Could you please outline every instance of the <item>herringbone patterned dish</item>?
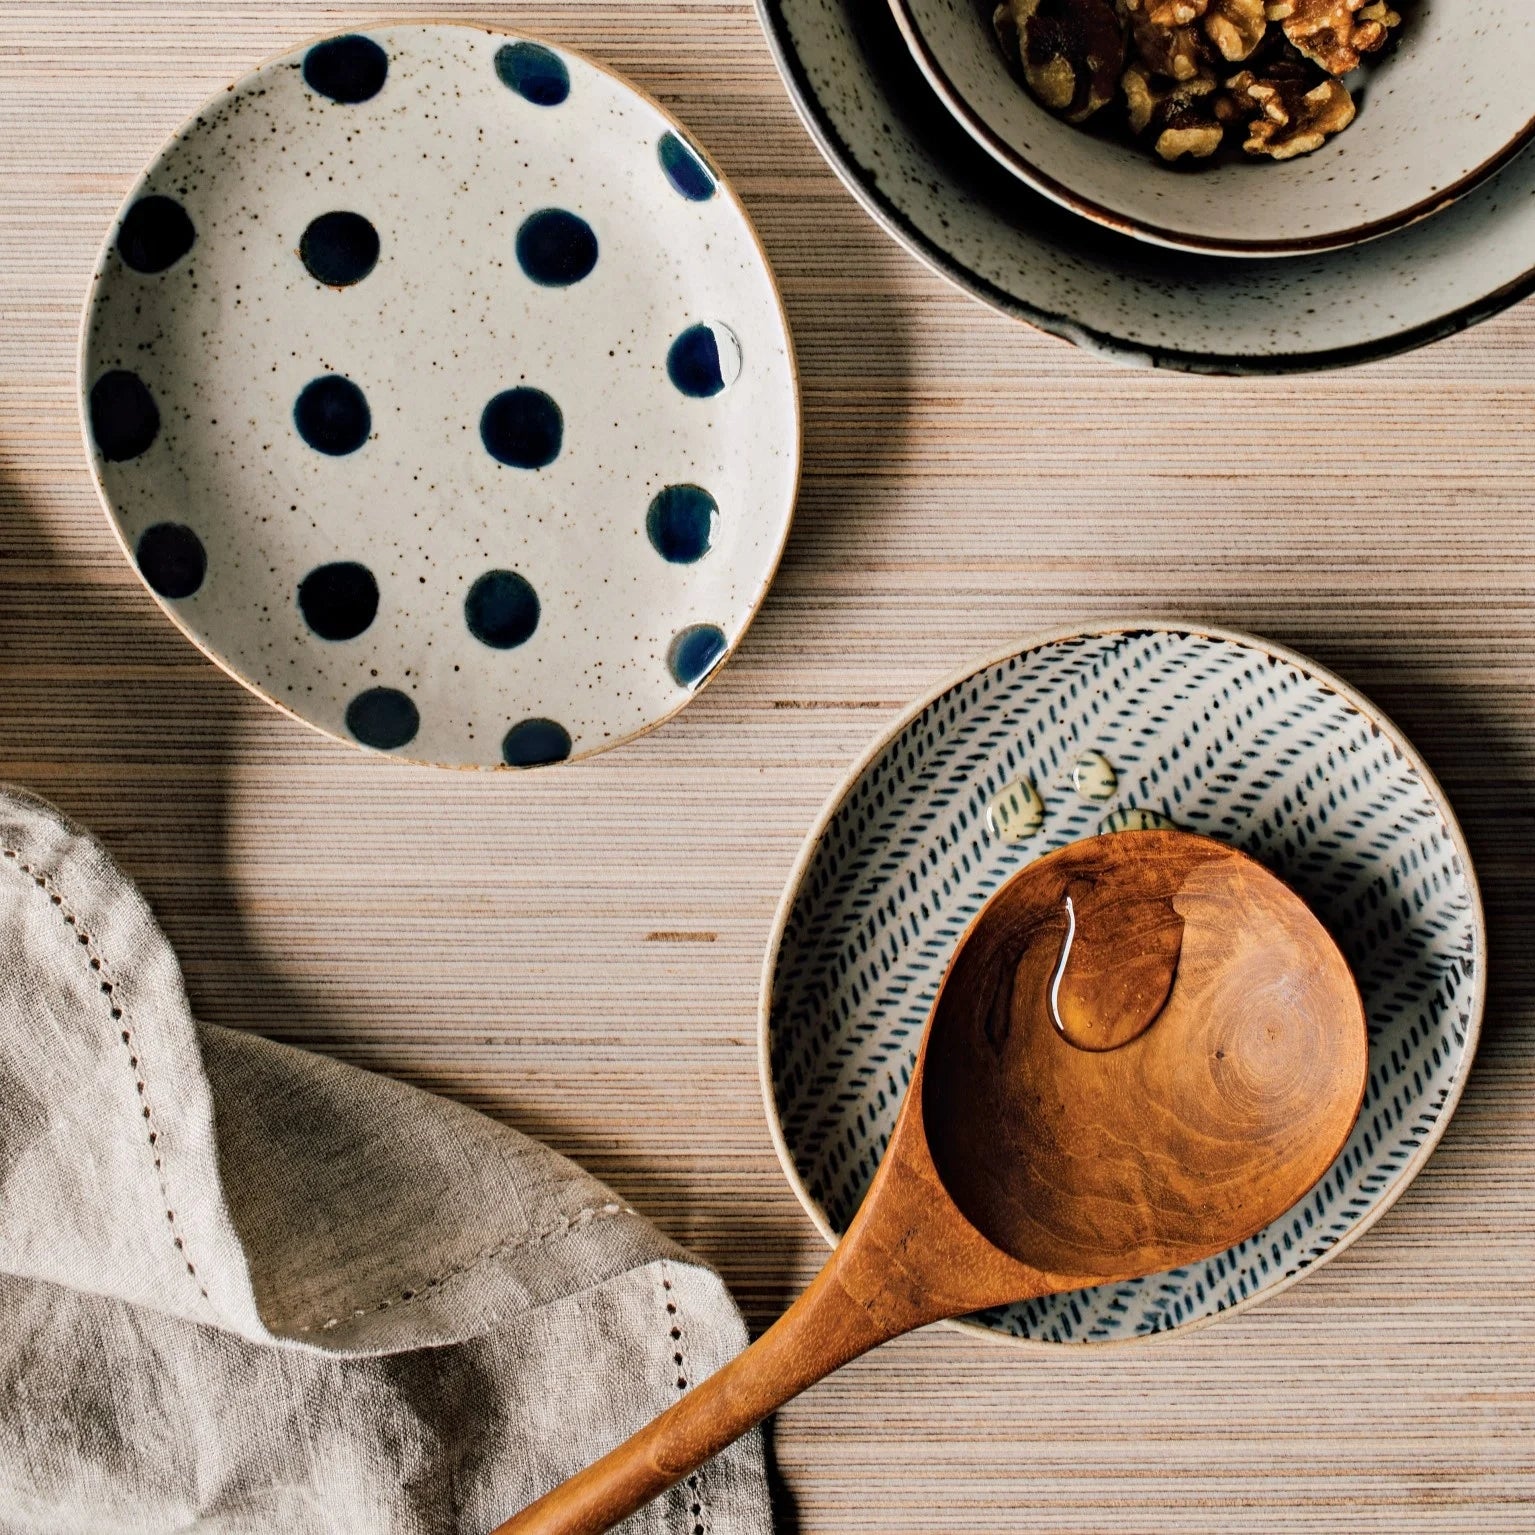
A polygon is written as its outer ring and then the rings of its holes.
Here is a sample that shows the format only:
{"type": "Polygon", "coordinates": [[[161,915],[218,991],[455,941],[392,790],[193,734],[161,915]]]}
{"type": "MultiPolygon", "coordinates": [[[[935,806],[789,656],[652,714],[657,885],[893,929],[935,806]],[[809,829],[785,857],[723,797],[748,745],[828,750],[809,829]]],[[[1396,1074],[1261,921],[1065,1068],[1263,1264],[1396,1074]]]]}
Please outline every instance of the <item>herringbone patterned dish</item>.
{"type": "Polygon", "coordinates": [[[1372,1065],[1362,1113],[1350,1142],[1312,1195],[1260,1234],[1203,1265],[982,1314],[975,1322],[1001,1335],[1053,1343],[1122,1340],[1198,1323],[1285,1285],[1364,1230],[1405,1187],[1444,1128],[1474,1048],[1483,1001],[1483,921],[1474,878],[1452,811],[1409,745],[1361,699],[1305,662],[1247,638],[1150,627],[1050,639],[973,673],[921,708],[866,760],[808,843],[784,904],[765,974],[764,1047],[770,1113],[796,1190],[826,1234],[843,1230],[866,1190],[894,1122],[926,1016],[955,941],[992,891],[1040,853],[1094,833],[1109,814],[1144,809],[1247,850],[1293,884],[1333,932],[1355,970],[1369,1017],[1372,1065]],[[1045,823],[1036,835],[1008,844],[988,827],[987,805],[1019,777],[1031,778],[1045,802],[1045,823]],[[1114,799],[1089,802],[1072,789],[1071,768],[1084,751],[1104,752],[1119,774],[1114,799]]]}

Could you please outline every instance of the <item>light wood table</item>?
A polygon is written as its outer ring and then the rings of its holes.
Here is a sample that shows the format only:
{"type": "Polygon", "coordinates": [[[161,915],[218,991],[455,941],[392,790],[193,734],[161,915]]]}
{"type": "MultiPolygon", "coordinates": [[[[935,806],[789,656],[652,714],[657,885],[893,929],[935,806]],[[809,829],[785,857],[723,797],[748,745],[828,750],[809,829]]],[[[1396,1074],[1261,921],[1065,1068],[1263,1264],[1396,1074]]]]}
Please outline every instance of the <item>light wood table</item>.
{"type": "Polygon", "coordinates": [[[775,1444],[784,1531],[1535,1531],[1535,701],[1535,306],[1399,361],[1321,377],[1235,382],[1125,372],[989,312],[924,270],[862,215],[801,130],[745,0],[456,6],[409,0],[392,10],[512,23],[592,52],[656,94],[688,123],[741,189],[782,281],[802,364],[808,450],[797,521],[777,583],[737,659],[679,720],[577,770],[527,777],[426,772],[363,757],[280,716],[217,671],[160,616],[111,539],[83,466],[73,382],[77,314],[99,238],[140,165],[205,97],[267,55],[313,34],[382,19],[392,8],[278,0],[0,0],[0,775],[34,788],[92,827],[142,885],[182,957],[198,1014],[345,1057],[471,1102],[575,1156],[725,1274],[755,1328],[767,1322],[824,1255],[774,1161],[759,1100],[754,1037],[759,969],[772,911],[802,835],[851,760],[902,706],[959,665],[1045,626],[1139,615],[1185,616],[1253,630],[1310,653],[1372,695],[1424,750],[1467,823],[1491,917],[1495,969],[1482,1051],[1457,1118],[1426,1172],[1364,1242],[1275,1301],[1188,1338],[1035,1360],[946,1330],[910,1337],[853,1366],[779,1415],[775,1444]]]}

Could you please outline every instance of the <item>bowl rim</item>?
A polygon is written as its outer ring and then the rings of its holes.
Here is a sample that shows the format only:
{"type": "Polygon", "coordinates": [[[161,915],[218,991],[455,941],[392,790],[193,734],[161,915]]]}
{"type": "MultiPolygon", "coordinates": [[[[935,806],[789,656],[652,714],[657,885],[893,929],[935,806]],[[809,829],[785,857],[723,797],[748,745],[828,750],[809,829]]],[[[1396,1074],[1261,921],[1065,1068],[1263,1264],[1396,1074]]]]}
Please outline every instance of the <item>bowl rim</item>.
{"type": "MultiPolygon", "coordinates": [[[[1225,239],[1196,235],[1135,218],[1071,188],[1034,164],[987,122],[951,78],[934,51],[909,0],[888,0],[893,17],[919,69],[951,115],[995,160],[1034,189],[1066,209],[1124,235],[1169,249],[1250,259],[1321,254],[1366,243],[1415,224],[1445,210],[1501,168],[1535,140],[1535,114],[1495,153],[1446,187],[1391,214],[1325,235],[1276,240],[1225,239]]],[[[1148,163],[1155,167],[1155,158],[1148,153],[1148,163]]]]}
{"type": "Polygon", "coordinates": [[[990,308],[1095,355],[1131,367],[1163,369],[1212,376],[1277,376],[1337,369],[1397,356],[1459,333],[1535,293],[1535,262],[1520,275],[1442,316],[1376,339],[1335,348],[1273,353],[1204,351],[1133,341],[1017,297],[968,266],[919,228],[880,188],[876,177],[859,161],[822,106],[783,19],[782,0],[755,0],[759,25],[799,118],[836,176],[861,207],[896,242],[929,269],[990,308]]]}
{"type": "Polygon", "coordinates": [[[1382,1218],[1417,1177],[1448,1128],[1466,1086],[1479,1045],[1488,985],[1487,928],[1479,884],[1464,832],[1443,787],[1406,734],[1385,713],[1352,686],[1300,652],[1244,631],[1191,621],[1154,617],[1038,631],[1019,639],[1000,652],[960,668],[937,683],[880,731],[831,791],[803,839],[775,909],[759,979],[757,1049],[759,1086],[772,1147],[790,1188],[821,1237],[834,1250],[841,1237],[805,1184],[788,1145],[774,1093],[771,1064],[773,982],[791,912],[829,825],[872,764],[910,724],[942,696],[978,674],[1038,649],[1071,641],[1152,632],[1197,636],[1252,648],[1295,667],[1333,691],[1387,737],[1423,783],[1442,820],[1462,867],[1470,902],[1476,958],[1464,1047],[1457,1072],[1433,1125],[1403,1164],[1392,1186],[1312,1263],[1210,1314],[1154,1332],[1096,1341],[1058,1342],[1003,1333],[963,1316],[937,1324],[976,1335],[1002,1347],[1049,1355],[1068,1348],[1132,1349],[1202,1329],[1275,1297],[1342,1253],[1382,1218]]]}
{"type": "Polygon", "coordinates": [[[160,610],[206,659],[256,697],[320,736],[365,755],[410,767],[483,774],[549,772],[571,767],[639,739],[671,721],[693,703],[734,658],[760,612],[775,581],[793,529],[804,473],[804,405],[797,350],[780,282],[755,223],[732,182],[694,133],[650,92],[582,50],[539,34],[490,22],[407,15],[307,35],[261,58],[228,85],[211,93],[155,146],[118,203],[96,251],[77,326],[75,364],[77,416],[89,475],[103,515],[131,571],[160,610]],[[212,650],[194,627],[145,580],[105,486],[89,422],[88,353],[91,323],[116,236],[123,217],[165,155],[191,133],[205,116],[270,68],[333,38],[401,30],[460,30],[533,43],[582,62],[641,100],[703,160],[749,237],[771,293],[783,338],[793,410],[793,462],[782,528],[739,629],[711,669],[671,710],[631,731],[551,763],[515,768],[505,763],[445,762],[411,754],[408,747],[390,751],[373,749],[310,718],[272,694],[212,650]]]}

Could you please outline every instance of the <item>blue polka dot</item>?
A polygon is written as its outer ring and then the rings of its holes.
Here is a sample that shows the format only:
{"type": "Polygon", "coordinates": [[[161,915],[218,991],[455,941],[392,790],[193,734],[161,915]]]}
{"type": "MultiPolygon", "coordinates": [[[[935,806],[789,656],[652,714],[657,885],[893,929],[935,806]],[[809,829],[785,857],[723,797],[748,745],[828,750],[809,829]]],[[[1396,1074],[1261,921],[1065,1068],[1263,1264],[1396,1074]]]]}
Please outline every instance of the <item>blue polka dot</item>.
{"type": "Polygon", "coordinates": [[[92,387],[89,398],[89,412],[92,434],[104,460],[115,462],[131,460],[146,451],[156,438],[160,425],[160,416],[152,395],[136,374],[125,370],[113,370],[103,374],[92,387]]]}
{"type": "Polygon", "coordinates": [[[376,616],[379,604],[379,587],[368,567],[356,562],[342,561],[323,565],[311,571],[299,585],[297,599],[302,614],[310,629],[321,638],[330,641],[343,641],[355,638],[367,630],[376,616]]]}
{"type": "Polygon", "coordinates": [[[533,213],[520,226],[516,239],[516,252],[519,263],[528,277],[541,286],[566,287],[583,280],[594,268],[598,258],[598,243],[592,228],[579,216],[562,209],[550,208],[533,213]]]}
{"type": "Polygon", "coordinates": [[[357,104],[371,99],[382,89],[388,73],[388,58],[382,47],[371,39],[357,34],[349,34],[330,39],[314,46],[304,55],[303,74],[306,82],[316,93],[343,104],[357,104]]]}
{"type": "Polygon", "coordinates": [[[739,343],[729,328],[718,324],[700,323],[689,327],[676,337],[669,350],[667,360],[668,375],[677,389],[688,397],[711,398],[731,385],[739,375],[741,364],[739,343]]]}
{"type": "Polygon", "coordinates": [[[190,250],[195,242],[196,232],[191,220],[180,203],[169,197],[153,194],[137,199],[125,216],[118,230],[117,249],[125,264],[139,273],[155,274],[168,269],[190,250]]]}
{"type": "Polygon", "coordinates": [[[495,55],[496,72],[502,83],[536,105],[551,106],[561,104],[568,97],[570,86],[568,69],[561,58],[549,48],[530,42],[520,41],[503,45],[495,55]]]}
{"type": "Polygon", "coordinates": [[[347,708],[345,718],[348,730],[361,744],[383,751],[395,750],[410,743],[418,733],[420,720],[416,705],[407,694],[389,687],[374,687],[354,697],[347,708]]]}
{"type": "Polygon", "coordinates": [[[179,599],[191,596],[202,586],[206,571],[206,552],[196,533],[185,525],[167,522],[151,526],[139,538],[135,552],[136,562],[146,582],[156,594],[169,599],[179,599]]]}
{"type": "Polygon", "coordinates": [[[299,394],[293,409],[294,424],[305,442],[317,451],[334,457],[353,453],[365,443],[371,429],[371,414],[362,390],[347,377],[332,374],[313,379],[299,394]]]}
{"type": "Polygon", "coordinates": [[[647,514],[647,530],[651,543],[660,555],[669,562],[683,564],[695,562],[710,550],[718,513],[717,503],[706,490],[690,483],[667,486],[653,499],[647,514]]]}
{"type": "Polygon", "coordinates": [[[715,179],[696,151],[674,132],[668,130],[658,141],[658,156],[664,173],[675,190],[688,201],[703,202],[713,197],[716,187],[715,179]]]}
{"type": "Polygon", "coordinates": [[[668,653],[668,666],[672,676],[681,686],[695,687],[722,660],[727,648],[724,633],[716,625],[698,624],[684,629],[673,638],[668,653]]]}
{"type": "Polygon", "coordinates": [[[343,287],[358,283],[370,273],[377,262],[380,250],[379,236],[370,221],[362,215],[347,211],[334,211],[320,215],[309,223],[300,240],[299,253],[305,267],[316,280],[329,286],[343,287]]]}
{"type": "Polygon", "coordinates": [[[507,765],[515,767],[535,767],[563,761],[569,756],[572,745],[571,737],[561,725],[547,718],[536,717],[523,720],[508,731],[503,741],[502,756],[507,765]]]}
{"type": "Polygon", "coordinates": [[[524,386],[499,393],[490,400],[481,415],[480,430],[483,444],[493,458],[512,467],[535,469],[545,467],[560,454],[563,438],[563,416],[556,402],[541,390],[524,386]]]}
{"type": "Polygon", "coordinates": [[[465,614],[467,625],[476,639],[493,648],[510,649],[525,643],[536,630],[540,615],[540,602],[532,585],[517,572],[506,570],[492,570],[481,575],[473,584],[465,600],[465,614]]]}

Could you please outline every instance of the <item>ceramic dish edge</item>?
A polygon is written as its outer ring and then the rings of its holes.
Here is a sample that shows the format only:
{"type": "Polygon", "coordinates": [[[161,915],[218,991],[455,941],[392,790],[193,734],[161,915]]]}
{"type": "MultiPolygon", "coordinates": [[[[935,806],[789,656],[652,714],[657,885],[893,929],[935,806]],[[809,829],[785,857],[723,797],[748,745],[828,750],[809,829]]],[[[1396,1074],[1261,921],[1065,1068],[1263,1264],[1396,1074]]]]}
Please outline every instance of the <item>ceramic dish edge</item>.
{"type": "MultiPolygon", "coordinates": [[[[941,697],[974,676],[1034,650],[1070,641],[1158,631],[1191,635],[1250,647],[1293,666],[1324,685],[1387,734],[1424,786],[1439,812],[1464,871],[1479,962],[1474,973],[1465,1048],[1461,1064],[1432,1128],[1403,1165],[1392,1187],[1316,1262],[1220,1310],[1164,1330],[1088,1343],[1084,1347],[1128,1349],[1207,1327],[1278,1295],[1349,1247],[1389,1210],[1416,1178],[1447,1129],[1464,1090],[1479,1044],[1487,987],[1486,924],[1479,886],[1462,827],[1439,781],[1410,740],[1387,715],[1346,682],[1300,653],[1243,631],[1162,618],[1087,627],[1072,626],[1033,633],[995,654],[967,665],[942,680],[906,709],[869,745],[829,794],[803,839],[775,909],[759,983],[757,1059],[760,1092],[773,1149],[791,1190],[823,1239],[833,1250],[841,1239],[799,1174],[785,1136],[774,1095],[771,1060],[773,983],[787,922],[828,826],[873,763],[907,727],[941,697]]],[[[981,1337],[1001,1347],[1051,1354],[1070,1344],[1004,1333],[963,1317],[938,1324],[981,1337]]]]}
{"type": "Polygon", "coordinates": [[[1081,323],[1067,315],[1026,304],[969,269],[933,243],[875,188],[864,184],[850,150],[824,114],[798,60],[787,45],[773,16],[777,0],[755,0],[758,18],[771,53],[800,120],[836,176],[864,210],[891,238],[935,273],[981,303],[1085,351],[1123,365],[1216,376],[1265,376],[1326,371],[1398,356],[1460,332],[1535,293],[1535,266],[1488,294],[1444,316],[1384,338],[1325,351],[1255,355],[1189,351],[1132,342],[1081,323]]]}
{"type": "Polygon", "coordinates": [[[97,250],[78,325],[75,370],[78,421],[91,480],[103,515],[124,557],[145,591],[180,633],[225,675],[278,711],[321,736],[366,755],[384,757],[405,766],[478,773],[537,772],[571,766],[632,742],[667,724],[697,699],[735,656],[765,602],[778,571],[792,529],[803,473],[804,441],[803,403],[795,343],[778,279],[755,224],[732,183],[697,137],[651,94],[615,70],[577,48],[510,27],[472,21],[406,16],[373,23],[374,28],[420,26],[450,28],[536,43],[578,59],[634,94],[700,153],[737,212],[756,249],[774,299],[783,333],[794,408],[793,472],[788,510],[778,543],[740,629],[700,683],[670,711],[623,736],[558,762],[514,768],[506,764],[446,763],[410,756],[407,750],[379,753],[310,719],[276,697],[213,652],[167,600],[154,591],[143,577],[95,464],[95,449],[88,417],[87,350],[97,293],[121,220],[164,153],[242,81],[283,60],[343,33],[332,31],[308,35],[256,61],[231,84],[209,95],[160,142],[120,200],[97,250]]]}

